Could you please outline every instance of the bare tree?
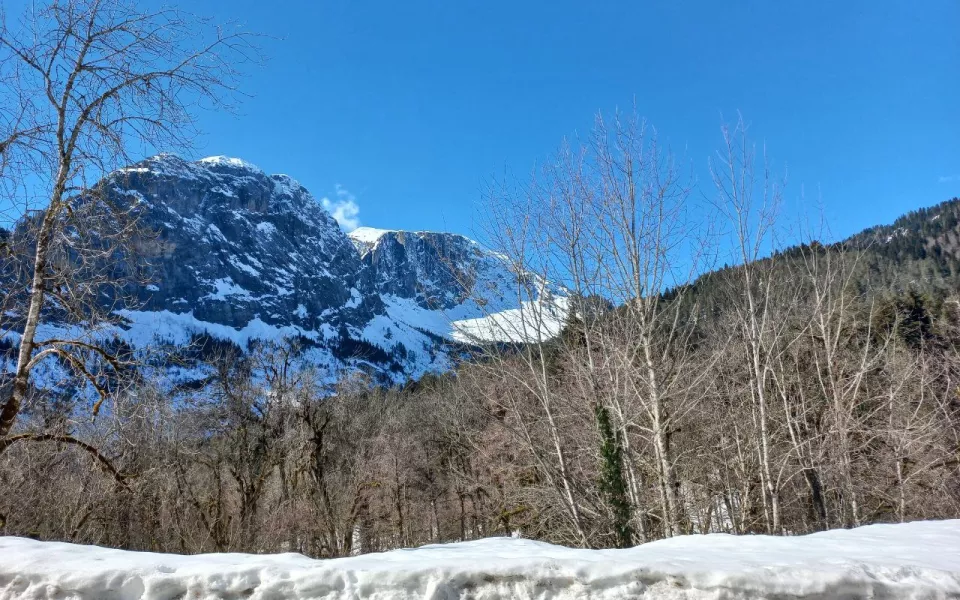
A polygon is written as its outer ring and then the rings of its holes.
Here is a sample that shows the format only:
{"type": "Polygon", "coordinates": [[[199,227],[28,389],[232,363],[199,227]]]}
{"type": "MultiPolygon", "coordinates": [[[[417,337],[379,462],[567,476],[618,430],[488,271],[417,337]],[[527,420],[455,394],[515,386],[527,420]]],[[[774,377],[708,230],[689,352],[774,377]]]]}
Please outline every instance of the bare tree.
{"type": "Polygon", "coordinates": [[[747,124],[740,118],[734,126],[722,126],[723,145],[710,167],[717,193],[716,208],[730,227],[730,250],[737,266],[733,284],[731,302],[741,335],[749,376],[749,387],[747,391],[755,409],[754,416],[758,433],[757,444],[768,531],[778,534],[782,532],[778,463],[775,456],[777,432],[774,425],[770,383],[773,369],[782,346],[787,320],[777,317],[775,310],[779,306],[773,295],[782,288],[775,287],[773,259],[762,260],[775,249],[775,227],[784,185],[771,174],[764,148],[762,172],[757,174],[755,148],[747,134],[747,124]]]}
{"type": "Polygon", "coordinates": [[[38,336],[38,330],[49,314],[82,324],[88,332],[109,319],[111,308],[102,309],[103,298],[122,298],[123,282],[117,278],[133,260],[132,238],[137,230],[136,208],[111,201],[108,192],[93,185],[107,173],[128,163],[148,149],[188,149],[196,138],[194,111],[207,107],[230,109],[241,65],[258,58],[248,33],[209,27],[210,22],[170,9],[147,11],[126,0],[57,0],[42,9],[31,7],[17,20],[5,14],[0,27],[0,80],[5,83],[0,109],[0,175],[3,192],[20,194],[3,198],[5,204],[28,206],[25,190],[37,190],[40,210],[27,214],[21,222],[22,237],[14,255],[20,276],[9,281],[18,304],[5,307],[14,320],[3,327],[20,335],[13,380],[0,409],[0,451],[18,439],[10,436],[29,391],[32,373],[43,361],[58,359],[91,384],[99,396],[92,412],[96,413],[107,394],[103,373],[121,370],[123,360],[95,335],[38,336]]]}
{"type": "MultiPolygon", "coordinates": [[[[664,535],[675,535],[683,530],[682,504],[676,472],[677,454],[670,441],[698,396],[693,392],[710,369],[693,369],[694,357],[685,350],[697,310],[688,302],[687,287],[700,267],[706,236],[688,211],[690,184],[669,154],[658,145],[655,134],[635,115],[619,115],[609,124],[599,115],[592,137],[584,144],[564,144],[556,158],[539,171],[530,184],[498,186],[489,195],[487,232],[496,250],[509,260],[513,270],[528,277],[518,279],[519,300],[528,309],[518,312],[516,320],[491,320],[494,327],[500,326],[506,339],[525,341],[519,352],[528,366],[526,384],[539,401],[551,435],[564,497],[574,523],[581,519],[582,501],[576,501],[563,445],[556,407],[562,404],[548,365],[560,362],[576,386],[563,392],[566,402],[578,397],[596,423],[596,452],[605,477],[613,477],[604,485],[620,545],[629,545],[634,531],[645,537],[646,500],[641,499],[645,470],[655,473],[664,535]],[[558,342],[544,335],[558,318],[544,301],[548,281],[566,296],[563,319],[565,332],[558,342]]],[[[497,363],[500,374],[514,372],[497,363]]]]}
{"type": "Polygon", "coordinates": [[[614,357],[613,371],[606,376],[610,382],[623,381],[626,393],[613,394],[611,405],[620,427],[629,459],[631,487],[637,487],[636,463],[641,459],[630,443],[631,435],[642,431],[650,441],[659,486],[664,535],[668,537],[683,532],[684,515],[677,472],[678,452],[672,441],[685,415],[700,395],[690,392],[699,386],[708,370],[696,367],[686,349],[698,311],[687,303],[688,286],[699,271],[708,236],[704,225],[690,218],[690,179],[669,152],[660,146],[655,132],[635,114],[617,115],[610,126],[599,116],[591,145],[596,158],[592,166],[589,210],[597,225],[589,229],[599,274],[599,289],[593,288],[620,308],[605,319],[606,327],[597,330],[599,346],[603,355],[614,357]]]}

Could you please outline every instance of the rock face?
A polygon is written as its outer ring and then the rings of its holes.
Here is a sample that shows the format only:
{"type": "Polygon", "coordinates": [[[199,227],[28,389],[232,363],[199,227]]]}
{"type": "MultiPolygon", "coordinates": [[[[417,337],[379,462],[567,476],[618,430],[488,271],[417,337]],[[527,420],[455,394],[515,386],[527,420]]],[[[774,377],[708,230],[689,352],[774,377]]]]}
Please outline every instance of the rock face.
{"type": "Polygon", "coordinates": [[[413,300],[423,308],[431,310],[450,310],[462,304],[481,291],[477,289],[478,282],[508,283],[514,279],[507,272],[502,261],[483,249],[475,242],[463,236],[445,233],[394,231],[361,227],[349,234],[360,254],[363,264],[372,270],[376,292],[381,295],[389,295],[413,300]]]}
{"type": "Polygon", "coordinates": [[[270,341],[295,336],[306,344],[305,358],[326,368],[334,380],[346,370],[362,369],[388,381],[397,382],[450,368],[464,338],[458,335],[457,322],[471,323],[473,328],[494,311],[517,309],[515,276],[500,257],[483,249],[476,242],[455,234],[358,229],[349,236],[300,183],[285,175],[270,175],[237,158],[213,157],[191,162],[172,155],[159,155],[109,175],[100,185],[115,203],[135,208],[143,226],[157,234],[139,243],[152,282],[134,291],[141,304],[136,310],[121,310],[128,324],[119,335],[135,347],[158,343],[183,345],[202,335],[232,342],[244,350],[255,339],[270,341]]]}
{"type": "Polygon", "coordinates": [[[368,320],[383,307],[376,296],[367,293],[372,284],[372,271],[364,266],[350,240],[340,230],[336,222],[299,183],[285,175],[267,175],[254,166],[237,159],[215,157],[192,162],[164,154],[110,175],[108,188],[134,199],[144,207],[139,213],[146,226],[156,231],[158,236],[143,245],[154,283],[139,291],[146,311],[191,312],[197,320],[241,328],[256,318],[270,325],[291,325],[307,330],[318,330],[323,324],[335,328],[368,320]]]}

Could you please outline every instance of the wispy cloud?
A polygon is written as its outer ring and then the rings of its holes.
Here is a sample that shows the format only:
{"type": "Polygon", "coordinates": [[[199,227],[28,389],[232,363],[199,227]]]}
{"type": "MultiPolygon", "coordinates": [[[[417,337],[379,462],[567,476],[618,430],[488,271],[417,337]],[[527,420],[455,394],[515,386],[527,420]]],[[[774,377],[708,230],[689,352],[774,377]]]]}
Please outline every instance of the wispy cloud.
{"type": "Polygon", "coordinates": [[[344,231],[349,233],[355,229],[360,225],[359,213],[360,209],[356,201],[355,196],[339,184],[336,184],[336,197],[333,201],[325,196],[321,201],[322,205],[333,217],[344,231]]]}
{"type": "Polygon", "coordinates": [[[937,179],[940,184],[945,183],[960,182],[960,174],[956,174],[954,175],[941,176],[937,179]]]}

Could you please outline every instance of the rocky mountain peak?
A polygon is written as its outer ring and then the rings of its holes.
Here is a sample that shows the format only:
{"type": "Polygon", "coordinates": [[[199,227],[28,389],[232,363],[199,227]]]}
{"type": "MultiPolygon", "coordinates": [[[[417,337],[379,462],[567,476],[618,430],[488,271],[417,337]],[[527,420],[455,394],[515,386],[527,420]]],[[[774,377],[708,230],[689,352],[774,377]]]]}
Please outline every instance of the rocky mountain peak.
{"type": "MultiPolygon", "coordinates": [[[[438,232],[359,229],[347,236],[326,209],[299,183],[287,175],[272,175],[241,159],[217,156],[191,161],[172,154],[161,154],[109,174],[97,186],[114,207],[132,209],[149,235],[135,242],[151,281],[134,290],[137,306],[109,307],[124,319],[120,327],[96,331],[97,336],[116,336],[134,348],[163,347],[185,348],[200,339],[213,338],[246,350],[254,340],[277,341],[295,336],[303,349],[301,359],[318,366],[333,381],[354,370],[363,370],[386,382],[398,382],[451,368],[466,342],[496,341],[498,328],[484,325],[501,313],[509,323],[522,311],[516,292],[517,279],[501,258],[464,236],[438,232]]],[[[169,367],[174,381],[204,377],[203,364],[169,367]]],[[[56,321],[45,325],[48,336],[60,335],[56,321]]]]}
{"type": "Polygon", "coordinates": [[[501,261],[482,249],[474,240],[456,234],[422,231],[402,231],[361,228],[349,234],[363,261],[372,270],[377,293],[415,300],[418,305],[431,310],[450,309],[461,304],[478,292],[476,284],[482,279],[500,289],[513,279],[501,261]]]}
{"type": "Polygon", "coordinates": [[[152,267],[153,285],[141,291],[145,311],[191,312],[198,320],[241,328],[255,319],[271,325],[290,325],[313,331],[323,326],[338,328],[342,324],[368,318],[380,307],[374,298],[363,298],[372,281],[352,244],[331,216],[299,183],[285,175],[268,175],[254,165],[236,158],[212,157],[191,162],[172,155],[160,155],[109,175],[109,192],[139,200],[142,206],[141,221],[158,235],[145,246],[145,257],[152,267]]]}

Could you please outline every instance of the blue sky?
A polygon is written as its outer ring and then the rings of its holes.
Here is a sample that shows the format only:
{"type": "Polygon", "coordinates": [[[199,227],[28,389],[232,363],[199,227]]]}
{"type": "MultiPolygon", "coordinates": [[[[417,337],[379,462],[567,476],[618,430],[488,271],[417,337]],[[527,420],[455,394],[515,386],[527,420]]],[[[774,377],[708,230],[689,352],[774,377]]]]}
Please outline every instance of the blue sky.
{"type": "Polygon", "coordinates": [[[786,212],[799,212],[801,191],[809,203],[820,196],[835,236],[891,220],[906,211],[960,195],[960,4],[957,0],[887,1],[650,0],[629,2],[371,1],[264,2],[260,0],[196,0],[188,7],[196,13],[244,23],[251,29],[280,38],[263,42],[269,61],[246,80],[244,88],[254,96],[243,104],[240,116],[202,115],[203,138],[198,155],[228,154],[297,178],[319,198],[355,197],[362,224],[377,227],[475,232],[483,179],[507,169],[522,173],[552,153],[563,137],[588,132],[594,113],[634,103],[675,150],[684,154],[707,189],[706,159],[718,147],[721,115],[731,118],[740,110],[777,164],[789,168],[786,212]]]}

